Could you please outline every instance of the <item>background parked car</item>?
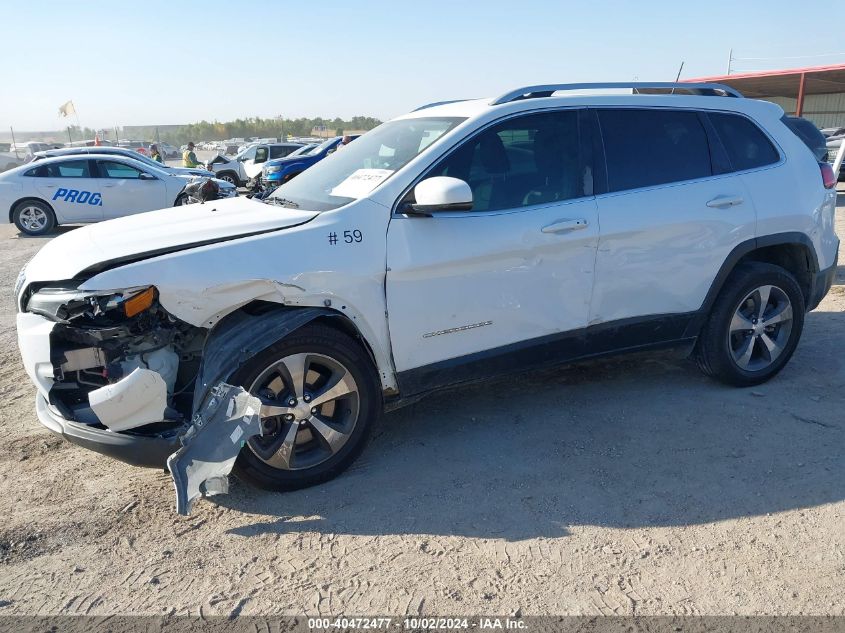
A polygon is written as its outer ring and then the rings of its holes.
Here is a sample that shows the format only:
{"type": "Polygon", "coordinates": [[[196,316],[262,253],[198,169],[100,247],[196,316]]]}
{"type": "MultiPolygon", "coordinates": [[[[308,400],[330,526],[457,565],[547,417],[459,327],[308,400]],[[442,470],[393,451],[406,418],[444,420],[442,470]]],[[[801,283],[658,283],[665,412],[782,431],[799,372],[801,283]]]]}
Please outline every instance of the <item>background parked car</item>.
{"type": "Polygon", "coordinates": [[[179,166],[172,166],[164,165],[155,161],[151,158],[128,148],[112,147],[102,147],[90,148],[85,147],[81,148],[68,148],[52,150],[48,150],[44,152],[38,152],[35,156],[34,160],[38,160],[43,158],[69,155],[74,154],[78,155],[95,153],[113,155],[118,155],[138,160],[148,165],[166,170],[175,175],[190,177],[198,177],[211,178],[215,175],[208,170],[196,168],[187,168],[179,166]]]}
{"type": "Polygon", "coordinates": [[[164,157],[169,159],[172,158],[181,158],[181,151],[174,146],[167,143],[159,143],[159,149],[164,153],[164,157]]]}
{"type": "Polygon", "coordinates": [[[24,161],[22,157],[17,157],[13,154],[6,152],[0,152],[0,172],[9,170],[24,164],[24,161]]]}
{"type": "Polygon", "coordinates": [[[820,130],[821,132],[826,138],[837,137],[845,135],[845,127],[832,127],[828,128],[824,128],[820,130]]]}
{"type": "MultiPolygon", "coordinates": [[[[184,190],[191,180],[156,165],[152,166],[137,159],[113,154],[84,153],[45,158],[0,174],[0,208],[10,209],[9,219],[23,232],[30,235],[43,235],[51,232],[57,224],[98,222],[104,220],[172,206],[180,206],[190,202],[184,190]]],[[[227,183],[222,183],[227,189],[221,188],[220,195],[226,197],[237,196],[236,189],[227,183]]]]}
{"type": "Polygon", "coordinates": [[[302,147],[300,143],[275,143],[271,144],[257,144],[248,148],[231,159],[219,155],[207,163],[207,168],[215,173],[218,178],[228,181],[237,186],[245,186],[248,181],[261,175],[262,167],[267,161],[287,156],[294,151],[302,147]]]}
{"type": "Polygon", "coordinates": [[[118,142],[118,147],[131,149],[138,153],[143,155],[147,157],[149,153],[148,148],[151,143],[143,141],[135,140],[122,140],[118,142]]]}
{"type": "Polygon", "coordinates": [[[60,144],[50,144],[42,142],[38,142],[30,141],[31,142],[16,143],[10,145],[9,153],[16,156],[25,162],[29,162],[37,152],[63,146],[60,144]]]}
{"type": "MultiPolygon", "coordinates": [[[[323,159],[330,154],[336,151],[342,140],[343,136],[337,136],[315,146],[310,150],[294,156],[268,162],[260,173],[262,182],[265,186],[273,187],[289,180],[323,159]]],[[[356,139],[359,135],[352,135],[352,140],[356,139]]]]}

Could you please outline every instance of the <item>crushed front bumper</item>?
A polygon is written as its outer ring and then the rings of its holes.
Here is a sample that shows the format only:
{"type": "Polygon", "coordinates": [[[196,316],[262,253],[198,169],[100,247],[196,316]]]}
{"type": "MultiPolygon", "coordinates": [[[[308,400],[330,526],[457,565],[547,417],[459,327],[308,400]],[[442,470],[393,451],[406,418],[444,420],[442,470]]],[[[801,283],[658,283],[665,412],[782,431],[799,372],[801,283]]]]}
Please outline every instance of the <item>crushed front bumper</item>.
{"type": "Polygon", "coordinates": [[[96,428],[65,419],[48,403],[40,392],[36,397],[36,411],[39,421],[48,429],[74,444],[136,466],[164,469],[169,455],[177,451],[181,445],[176,433],[171,437],[149,436],[136,435],[124,432],[120,433],[96,428]]]}

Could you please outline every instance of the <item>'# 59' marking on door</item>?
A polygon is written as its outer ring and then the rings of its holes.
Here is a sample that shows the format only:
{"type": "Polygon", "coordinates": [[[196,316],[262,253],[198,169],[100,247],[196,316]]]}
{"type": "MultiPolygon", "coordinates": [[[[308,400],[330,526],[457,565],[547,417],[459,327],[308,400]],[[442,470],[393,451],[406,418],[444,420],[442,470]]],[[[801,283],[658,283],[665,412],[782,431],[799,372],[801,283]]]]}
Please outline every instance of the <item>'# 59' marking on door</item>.
{"type": "Polygon", "coordinates": [[[58,188],[52,199],[54,201],[61,197],[66,202],[74,202],[80,204],[88,204],[92,206],[102,206],[102,198],[99,192],[82,191],[74,189],[58,188]]]}

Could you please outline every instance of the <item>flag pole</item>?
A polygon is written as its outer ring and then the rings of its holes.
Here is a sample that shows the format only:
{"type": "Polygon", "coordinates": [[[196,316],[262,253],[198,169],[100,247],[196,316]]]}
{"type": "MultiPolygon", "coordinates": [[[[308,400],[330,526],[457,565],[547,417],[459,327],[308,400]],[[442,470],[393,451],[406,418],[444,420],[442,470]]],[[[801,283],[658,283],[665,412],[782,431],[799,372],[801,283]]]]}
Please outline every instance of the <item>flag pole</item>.
{"type": "Polygon", "coordinates": [[[85,141],[84,136],[82,132],[82,128],[78,115],[78,113],[73,102],[71,102],[73,106],[74,114],[75,118],[77,122],[77,126],[80,132],[80,136],[83,137],[82,139],[83,143],[85,141]]]}
{"type": "Polygon", "coordinates": [[[16,159],[19,159],[18,152],[17,148],[14,134],[13,127],[10,126],[11,135],[12,139],[13,146],[15,147],[15,155],[16,159]]]}

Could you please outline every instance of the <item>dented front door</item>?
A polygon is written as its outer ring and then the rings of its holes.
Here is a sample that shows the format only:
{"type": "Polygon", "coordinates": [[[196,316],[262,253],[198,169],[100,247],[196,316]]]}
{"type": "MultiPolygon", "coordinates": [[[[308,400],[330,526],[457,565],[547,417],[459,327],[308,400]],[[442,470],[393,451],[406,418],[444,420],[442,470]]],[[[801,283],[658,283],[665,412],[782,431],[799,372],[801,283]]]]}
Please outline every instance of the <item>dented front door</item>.
{"type": "MultiPolygon", "coordinates": [[[[389,326],[396,369],[400,373],[416,368],[492,350],[504,353],[510,345],[586,327],[589,312],[599,231],[593,186],[590,127],[576,108],[514,116],[484,129],[435,164],[424,177],[445,176],[463,179],[473,192],[473,210],[433,212],[433,217],[396,216],[389,225],[386,290],[389,326]]],[[[448,383],[465,377],[451,376],[448,383]]]]}
{"type": "Polygon", "coordinates": [[[586,199],[513,212],[393,219],[388,234],[387,305],[393,353],[398,372],[586,326],[593,280],[598,231],[595,199],[586,199]]]}

